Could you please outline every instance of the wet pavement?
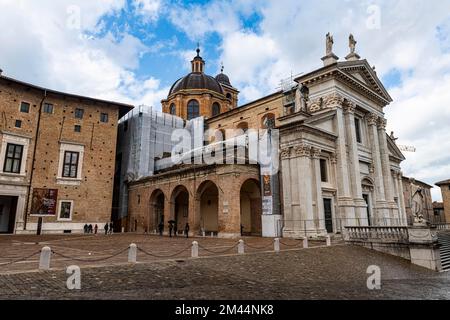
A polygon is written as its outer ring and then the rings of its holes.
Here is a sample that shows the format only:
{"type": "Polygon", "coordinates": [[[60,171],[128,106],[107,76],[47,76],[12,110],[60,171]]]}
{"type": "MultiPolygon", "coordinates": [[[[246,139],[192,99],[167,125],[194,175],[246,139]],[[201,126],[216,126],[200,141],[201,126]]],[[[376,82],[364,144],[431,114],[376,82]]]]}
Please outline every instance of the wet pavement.
{"type": "MultiPolygon", "coordinates": [[[[362,248],[339,244],[324,248],[319,242],[315,248],[301,249],[301,245],[294,247],[285,246],[280,253],[266,252],[262,249],[249,249],[245,255],[238,255],[234,252],[214,255],[205,253],[198,259],[187,258],[188,254],[170,258],[152,258],[143,263],[129,265],[119,261],[91,267],[81,265],[81,290],[68,290],[66,286],[67,276],[63,267],[76,262],[64,260],[57,262],[56,270],[47,271],[15,272],[0,270],[0,295],[0,299],[251,299],[393,299],[450,299],[450,277],[448,273],[438,273],[412,265],[406,260],[362,248]],[[379,266],[381,271],[381,290],[371,290],[367,289],[367,268],[372,265],[379,266]]],[[[86,244],[97,257],[106,250],[117,251],[130,240],[152,252],[163,252],[180,250],[192,240],[130,235],[118,235],[117,237],[59,238],[49,238],[44,241],[54,250],[58,248],[67,254],[85,253],[86,244]]],[[[0,238],[0,264],[8,251],[3,249],[14,247],[33,251],[25,246],[34,247],[33,239],[0,238]]],[[[195,239],[210,249],[223,250],[232,245],[236,240],[212,239],[195,239]]],[[[261,247],[270,244],[271,239],[252,239],[244,241],[261,247]]],[[[285,240],[291,245],[299,243],[292,240],[285,240]]],[[[126,255],[120,259],[126,261],[126,255]]]]}

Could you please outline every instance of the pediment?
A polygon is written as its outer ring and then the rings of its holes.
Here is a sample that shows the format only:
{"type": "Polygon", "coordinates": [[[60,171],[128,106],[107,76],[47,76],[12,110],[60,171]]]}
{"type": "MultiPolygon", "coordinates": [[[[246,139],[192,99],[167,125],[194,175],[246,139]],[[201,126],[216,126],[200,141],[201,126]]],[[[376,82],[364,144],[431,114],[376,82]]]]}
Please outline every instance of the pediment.
{"type": "Polygon", "coordinates": [[[354,79],[366,86],[371,90],[383,97],[386,101],[392,102],[393,100],[373,69],[366,60],[358,60],[356,61],[352,61],[342,62],[338,63],[338,68],[343,72],[354,79]]]}

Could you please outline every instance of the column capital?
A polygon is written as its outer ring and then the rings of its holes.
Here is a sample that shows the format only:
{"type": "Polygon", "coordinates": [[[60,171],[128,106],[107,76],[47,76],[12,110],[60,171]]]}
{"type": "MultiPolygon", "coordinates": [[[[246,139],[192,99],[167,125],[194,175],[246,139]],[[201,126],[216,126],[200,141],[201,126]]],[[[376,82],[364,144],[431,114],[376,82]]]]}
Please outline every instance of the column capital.
{"type": "Polygon", "coordinates": [[[378,120],[378,121],[377,125],[379,130],[385,130],[387,125],[387,120],[384,118],[379,117],[378,120]]]}
{"type": "Polygon", "coordinates": [[[356,103],[355,103],[352,101],[345,99],[345,101],[343,105],[343,108],[345,113],[354,114],[356,107],[356,103]]]}
{"type": "Polygon", "coordinates": [[[290,147],[285,147],[287,148],[282,148],[281,151],[280,156],[281,154],[281,159],[287,159],[289,158],[291,154],[291,150],[290,147]]]}
{"type": "Polygon", "coordinates": [[[316,147],[312,147],[311,150],[311,158],[316,159],[320,159],[321,151],[322,150],[316,147]]]}
{"type": "Polygon", "coordinates": [[[330,156],[330,160],[331,164],[336,164],[337,162],[337,155],[336,153],[332,153],[330,156]]]}
{"type": "Polygon", "coordinates": [[[306,144],[301,144],[294,147],[294,152],[295,156],[300,157],[309,157],[311,153],[311,146],[306,144]]]}
{"type": "Polygon", "coordinates": [[[378,118],[379,118],[376,114],[372,113],[370,113],[366,116],[368,123],[368,125],[371,126],[376,126],[378,122],[378,118]]]}
{"type": "Polygon", "coordinates": [[[340,107],[342,107],[343,104],[345,99],[340,94],[336,93],[333,93],[329,95],[324,97],[324,102],[327,108],[340,107]]]}

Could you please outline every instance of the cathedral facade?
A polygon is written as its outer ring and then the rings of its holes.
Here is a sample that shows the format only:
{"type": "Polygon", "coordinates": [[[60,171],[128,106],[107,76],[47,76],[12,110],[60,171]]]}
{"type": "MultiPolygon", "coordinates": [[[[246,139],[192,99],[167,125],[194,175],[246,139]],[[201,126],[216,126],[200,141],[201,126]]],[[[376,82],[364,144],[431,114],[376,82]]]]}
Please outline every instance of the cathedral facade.
{"type": "Polygon", "coordinates": [[[243,235],[299,237],[323,235],[342,232],[345,226],[379,226],[406,225],[407,221],[400,165],[404,158],[394,141],[386,133],[386,121],[384,109],[393,101],[372,67],[355,52],[356,40],[351,36],[349,42],[350,52],[342,62],[333,52],[333,38],[327,34],[326,56],[322,58],[324,64],[321,68],[300,76],[274,93],[238,107],[238,89],[233,87],[229,77],[222,72],[215,77],[205,75],[205,62],[198,51],[192,62],[192,72],[175,82],[162,105],[163,112],[188,123],[201,118],[203,128],[213,132],[214,139],[204,144],[202,149],[213,143],[243,139],[248,142],[241,161],[209,164],[199,163],[164,166],[158,164],[168,161],[169,154],[157,158],[149,175],[127,179],[127,227],[129,231],[156,231],[162,224],[166,233],[169,222],[173,222],[180,233],[188,223],[190,235],[216,235],[222,237],[232,237],[243,235]],[[270,173],[265,172],[260,164],[251,161],[249,139],[252,129],[263,130],[275,139],[278,152],[273,161],[279,163],[278,171],[270,173]]]}

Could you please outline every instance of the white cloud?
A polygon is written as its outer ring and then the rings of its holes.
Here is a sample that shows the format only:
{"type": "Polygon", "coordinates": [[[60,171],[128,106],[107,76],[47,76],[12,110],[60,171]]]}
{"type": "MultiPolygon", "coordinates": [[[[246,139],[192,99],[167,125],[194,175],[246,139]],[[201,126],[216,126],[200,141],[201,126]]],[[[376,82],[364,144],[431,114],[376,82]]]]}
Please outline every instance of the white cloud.
{"type": "MultiPolygon", "coordinates": [[[[394,130],[399,137],[399,143],[413,145],[418,149],[416,154],[405,154],[408,158],[403,165],[404,173],[432,184],[437,181],[450,178],[450,127],[450,61],[448,40],[450,33],[450,1],[401,0],[397,1],[385,0],[346,0],[312,1],[284,0],[250,2],[259,5],[248,5],[248,0],[220,1],[220,7],[228,14],[207,13],[204,19],[201,13],[207,8],[212,11],[219,6],[218,1],[203,5],[173,9],[172,20],[178,19],[178,26],[193,38],[215,32],[219,34],[222,40],[220,57],[233,84],[241,90],[241,101],[248,101],[274,91],[279,81],[293,73],[308,72],[323,65],[320,59],[325,54],[325,34],[330,31],[335,37],[335,53],[343,59],[348,53],[348,34],[353,33],[358,41],[357,52],[377,68],[377,73],[381,78],[393,70],[399,72],[403,81],[402,85],[390,90],[395,101],[385,109],[389,121],[388,130],[394,130]],[[257,31],[243,29],[245,25],[236,22],[243,13],[249,15],[256,10],[262,16],[257,31]],[[212,16],[219,20],[210,21],[212,16]],[[223,28],[227,23],[229,27],[223,28]]],[[[439,191],[436,187],[432,195],[439,200],[439,191]]]]}
{"type": "MultiPolygon", "coordinates": [[[[140,58],[151,49],[146,47],[141,41],[124,30],[117,36],[105,31],[100,19],[106,15],[114,15],[126,5],[125,0],[109,0],[101,1],[79,0],[75,6],[71,0],[52,1],[48,0],[32,1],[0,0],[1,11],[0,16],[0,42],[2,46],[0,53],[0,62],[5,75],[54,89],[72,93],[136,104],[144,102],[151,105],[158,105],[162,97],[161,88],[147,85],[150,80],[159,85],[159,81],[151,77],[140,79],[134,74],[139,65],[140,58]],[[98,35],[101,30],[103,35],[98,35]]],[[[142,3],[141,9],[145,11],[151,10],[150,2],[142,3]]]]}
{"type": "Polygon", "coordinates": [[[162,5],[161,0],[133,0],[133,2],[137,10],[136,10],[139,15],[143,17],[145,22],[151,22],[157,20],[158,16],[159,13],[162,7],[162,5]]]}

